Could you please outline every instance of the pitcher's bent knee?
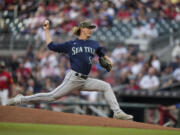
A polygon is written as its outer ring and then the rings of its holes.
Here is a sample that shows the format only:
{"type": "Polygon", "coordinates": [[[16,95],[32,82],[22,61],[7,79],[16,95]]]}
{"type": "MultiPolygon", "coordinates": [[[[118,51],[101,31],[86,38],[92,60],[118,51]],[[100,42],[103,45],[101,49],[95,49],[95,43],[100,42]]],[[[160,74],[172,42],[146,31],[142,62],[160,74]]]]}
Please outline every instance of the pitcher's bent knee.
{"type": "Polygon", "coordinates": [[[111,85],[108,83],[106,81],[104,85],[105,89],[106,90],[111,90],[111,85]]]}

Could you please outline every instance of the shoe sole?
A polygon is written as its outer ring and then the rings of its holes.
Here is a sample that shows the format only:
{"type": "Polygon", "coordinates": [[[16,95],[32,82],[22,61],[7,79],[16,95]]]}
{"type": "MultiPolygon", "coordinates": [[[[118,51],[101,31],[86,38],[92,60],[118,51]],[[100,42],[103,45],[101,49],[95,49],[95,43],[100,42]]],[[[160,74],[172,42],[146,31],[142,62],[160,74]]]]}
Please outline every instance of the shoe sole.
{"type": "Polygon", "coordinates": [[[126,119],[124,118],[120,118],[112,117],[115,119],[126,120],[133,121],[133,118],[126,119]]]}

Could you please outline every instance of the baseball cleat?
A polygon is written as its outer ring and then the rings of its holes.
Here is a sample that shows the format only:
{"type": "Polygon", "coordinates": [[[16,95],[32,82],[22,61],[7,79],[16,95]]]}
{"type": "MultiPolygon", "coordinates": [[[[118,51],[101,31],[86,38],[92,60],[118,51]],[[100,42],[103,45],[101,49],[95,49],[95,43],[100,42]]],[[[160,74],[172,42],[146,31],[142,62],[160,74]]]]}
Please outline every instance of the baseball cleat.
{"type": "Polygon", "coordinates": [[[116,114],[114,114],[113,118],[117,119],[126,120],[133,120],[133,116],[131,115],[129,115],[125,113],[122,111],[116,114]]]}
{"type": "Polygon", "coordinates": [[[21,98],[22,100],[22,97],[25,97],[21,94],[18,94],[16,97],[12,98],[7,101],[7,105],[12,105],[21,104],[22,102],[21,98]]]}

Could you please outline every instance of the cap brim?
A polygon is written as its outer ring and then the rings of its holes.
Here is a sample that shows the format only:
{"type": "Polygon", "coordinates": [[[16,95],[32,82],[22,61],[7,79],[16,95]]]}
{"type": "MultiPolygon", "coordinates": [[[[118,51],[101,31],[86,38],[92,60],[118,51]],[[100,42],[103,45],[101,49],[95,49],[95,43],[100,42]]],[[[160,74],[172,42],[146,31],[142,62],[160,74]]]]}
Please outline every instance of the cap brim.
{"type": "Polygon", "coordinates": [[[87,28],[91,29],[95,29],[97,27],[94,25],[90,25],[92,26],[88,26],[87,28]]]}

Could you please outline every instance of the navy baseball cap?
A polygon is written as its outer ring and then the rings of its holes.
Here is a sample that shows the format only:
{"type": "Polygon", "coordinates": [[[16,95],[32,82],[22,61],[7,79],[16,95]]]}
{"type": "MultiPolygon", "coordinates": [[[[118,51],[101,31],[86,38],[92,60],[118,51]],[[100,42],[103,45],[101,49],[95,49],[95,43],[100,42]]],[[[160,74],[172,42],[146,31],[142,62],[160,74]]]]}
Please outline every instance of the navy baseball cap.
{"type": "Polygon", "coordinates": [[[74,27],[73,31],[73,35],[74,34],[78,36],[80,35],[80,28],[83,28],[94,29],[97,27],[90,22],[91,21],[85,20],[87,21],[80,22],[80,24],[78,26],[74,27]]]}

